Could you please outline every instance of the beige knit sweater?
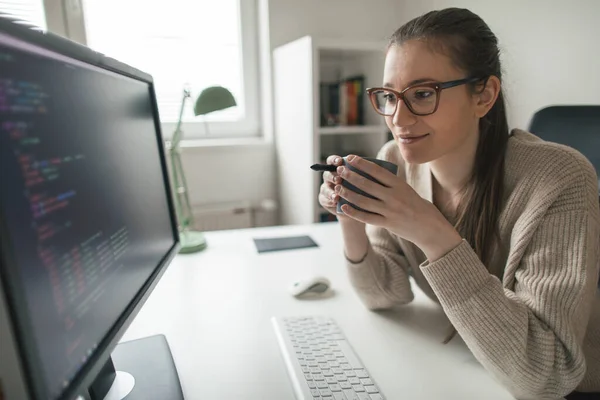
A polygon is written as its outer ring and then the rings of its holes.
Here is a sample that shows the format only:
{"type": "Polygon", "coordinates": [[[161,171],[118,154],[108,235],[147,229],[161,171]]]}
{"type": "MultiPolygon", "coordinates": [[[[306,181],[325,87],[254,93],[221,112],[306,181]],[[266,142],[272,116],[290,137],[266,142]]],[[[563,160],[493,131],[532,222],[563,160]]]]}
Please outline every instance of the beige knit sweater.
{"type": "MultiPolygon", "coordinates": [[[[575,150],[542,140],[524,131],[514,129],[509,140],[505,165],[505,194],[499,222],[500,233],[505,249],[496,251],[492,261],[505,267],[502,281],[490,274],[466,241],[437,261],[429,263],[419,248],[381,228],[366,226],[370,243],[366,258],[360,263],[348,263],[349,277],[363,303],[370,309],[384,309],[408,303],[413,299],[409,275],[428,296],[440,303],[448,317],[474,355],[488,371],[519,399],[550,399],[561,398],[574,390],[586,392],[600,392],[600,292],[597,287],[600,261],[600,213],[596,172],[588,160],[575,150]]],[[[391,141],[382,148],[378,157],[399,164],[399,173],[424,199],[432,201],[432,177],[428,164],[412,165],[404,163],[396,144],[391,141]]]]}

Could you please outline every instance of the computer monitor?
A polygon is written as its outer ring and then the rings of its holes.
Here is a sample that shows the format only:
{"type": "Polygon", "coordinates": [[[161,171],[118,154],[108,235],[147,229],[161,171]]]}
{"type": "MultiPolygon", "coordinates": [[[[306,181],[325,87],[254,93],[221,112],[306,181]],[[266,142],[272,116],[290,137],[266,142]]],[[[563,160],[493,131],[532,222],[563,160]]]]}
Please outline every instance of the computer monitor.
{"type": "MultiPolygon", "coordinates": [[[[91,388],[92,398],[103,398],[115,375],[110,356],[122,335],[154,287],[180,246],[167,171],[153,83],[151,76],[67,40],[22,26],[0,18],[0,224],[1,242],[0,265],[0,381],[6,399],[74,399],[91,388]]],[[[129,356],[130,365],[138,361],[138,373],[144,373],[144,369],[169,370],[171,360],[148,361],[158,355],[145,344],[140,344],[141,354],[129,356]]],[[[159,373],[150,379],[134,377],[137,383],[162,379],[159,373]]],[[[138,392],[127,399],[159,397],[138,392]]],[[[165,342],[158,340],[156,348],[165,348],[165,342]]],[[[165,379],[173,384],[174,373],[165,379]]]]}

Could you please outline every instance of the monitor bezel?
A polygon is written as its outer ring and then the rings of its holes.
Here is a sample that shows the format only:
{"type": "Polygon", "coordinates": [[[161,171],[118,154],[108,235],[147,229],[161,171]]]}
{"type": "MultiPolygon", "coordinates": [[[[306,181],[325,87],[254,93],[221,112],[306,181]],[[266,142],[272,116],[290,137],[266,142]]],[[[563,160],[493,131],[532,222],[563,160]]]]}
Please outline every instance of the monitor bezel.
{"type": "MultiPolygon", "coordinates": [[[[155,91],[152,76],[146,73],[62,37],[18,24],[10,20],[0,17],[0,32],[15,39],[58,54],[123,76],[141,81],[148,84],[155,126],[155,131],[169,212],[174,243],[161,260],[151,275],[134,297],[97,347],[57,400],[71,399],[85,392],[108,361],[113,350],[149,296],[180,248],[180,241],[171,183],[167,165],[165,141],[162,134],[155,91]]],[[[4,292],[12,328],[21,365],[21,371],[24,376],[30,397],[35,400],[40,399],[46,394],[45,382],[38,362],[39,358],[34,350],[37,346],[22,311],[28,314],[22,297],[13,284],[17,282],[5,265],[16,262],[6,238],[10,238],[8,228],[0,212],[0,234],[4,239],[0,248],[0,275],[2,275],[0,292],[4,292]]]]}

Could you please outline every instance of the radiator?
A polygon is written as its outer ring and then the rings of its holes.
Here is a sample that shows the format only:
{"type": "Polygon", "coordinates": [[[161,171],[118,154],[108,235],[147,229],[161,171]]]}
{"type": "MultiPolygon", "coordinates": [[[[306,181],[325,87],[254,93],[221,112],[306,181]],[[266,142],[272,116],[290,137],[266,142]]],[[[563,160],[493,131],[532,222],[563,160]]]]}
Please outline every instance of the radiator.
{"type": "Polygon", "coordinates": [[[194,224],[194,229],[205,232],[218,230],[250,228],[260,226],[270,226],[276,224],[276,205],[270,200],[265,200],[257,206],[254,206],[248,202],[242,202],[193,206],[194,224]]]}

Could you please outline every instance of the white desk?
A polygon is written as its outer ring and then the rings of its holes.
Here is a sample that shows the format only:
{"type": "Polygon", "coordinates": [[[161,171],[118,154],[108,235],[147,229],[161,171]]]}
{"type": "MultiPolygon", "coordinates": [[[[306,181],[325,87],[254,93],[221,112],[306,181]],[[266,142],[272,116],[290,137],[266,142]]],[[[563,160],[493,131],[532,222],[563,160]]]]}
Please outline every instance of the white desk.
{"type": "Polygon", "coordinates": [[[447,320],[441,308],[416,289],[414,302],[399,309],[375,313],[364,308],[351,286],[346,274],[339,227],[335,222],[310,226],[280,227],[207,233],[208,249],[201,253],[177,256],[123,338],[124,341],[161,333],[166,335],[172,351],[186,399],[251,400],[294,400],[294,395],[270,320],[271,316],[328,315],[335,319],[388,400],[412,399],[462,399],[510,400],[512,396],[496,382],[475,359],[459,337],[446,346],[441,343],[447,331],[447,320]],[[288,293],[288,288],[294,280],[314,273],[325,275],[331,280],[335,294],[329,298],[316,300],[297,300],[288,293]],[[251,238],[308,234],[319,244],[318,248],[258,254],[251,238]]]}

